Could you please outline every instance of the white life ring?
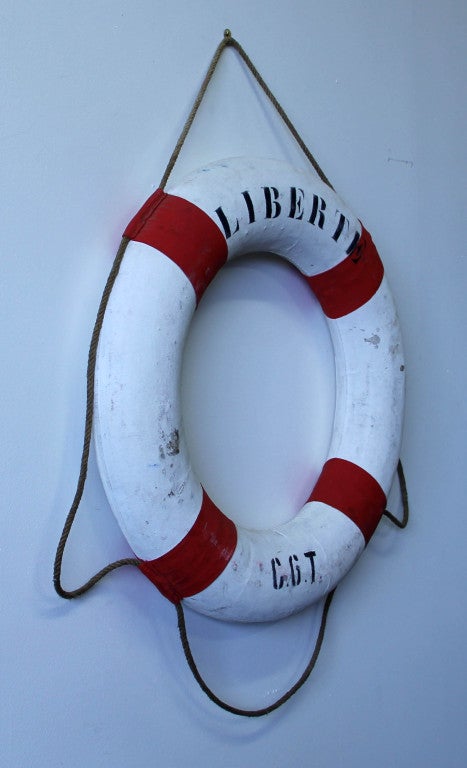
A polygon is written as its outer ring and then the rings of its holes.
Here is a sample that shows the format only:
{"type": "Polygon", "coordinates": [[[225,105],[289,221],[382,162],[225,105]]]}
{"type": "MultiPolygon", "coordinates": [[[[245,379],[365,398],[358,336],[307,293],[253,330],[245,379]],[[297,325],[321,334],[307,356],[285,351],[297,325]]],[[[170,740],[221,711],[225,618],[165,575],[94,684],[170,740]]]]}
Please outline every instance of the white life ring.
{"type": "Polygon", "coordinates": [[[331,591],[354,564],[380,521],[399,456],[404,398],[404,368],[398,320],[381,261],[368,233],[350,210],[329,187],[310,174],[277,161],[236,158],[214,163],[198,170],[168,192],[156,190],[128,226],[124,235],[130,240],[110,296],[100,336],[96,368],[95,401],[95,437],[99,469],[110,505],[146,576],[174,603],[183,599],[195,610],[225,620],[258,621],[278,619],[302,609],[331,591]],[[337,396],[332,439],[327,459],[308,501],[293,519],[271,530],[257,531],[235,526],[210,500],[192,470],[183,432],[179,387],[184,343],[196,305],[212,278],[228,259],[254,252],[274,252],[296,266],[309,282],[327,317],[335,354],[337,396]]]}

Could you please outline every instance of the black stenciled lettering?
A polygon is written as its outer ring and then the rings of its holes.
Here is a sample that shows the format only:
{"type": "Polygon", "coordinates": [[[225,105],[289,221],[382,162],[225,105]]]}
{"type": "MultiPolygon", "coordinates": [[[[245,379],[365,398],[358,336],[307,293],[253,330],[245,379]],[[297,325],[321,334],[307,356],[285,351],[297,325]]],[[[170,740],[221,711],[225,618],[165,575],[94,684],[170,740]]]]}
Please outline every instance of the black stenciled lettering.
{"type": "Polygon", "coordinates": [[[238,219],[236,219],[232,229],[230,224],[221,206],[220,206],[214,211],[218,216],[224,230],[225,236],[227,240],[229,238],[239,230],[239,224],[238,219]]]}
{"type": "MultiPolygon", "coordinates": [[[[355,248],[357,244],[360,237],[360,236],[357,230],[354,236],[351,243],[350,244],[346,250],[347,255],[351,255],[355,248]]],[[[360,256],[355,260],[358,261],[360,257],[360,256]]]]}
{"type": "Polygon", "coordinates": [[[301,581],[301,570],[299,565],[295,565],[295,563],[298,563],[298,558],[296,554],[289,556],[289,560],[290,570],[291,574],[292,586],[298,586],[301,581]]]}
{"type": "Polygon", "coordinates": [[[290,187],[290,210],[288,214],[289,218],[300,220],[303,218],[303,207],[304,193],[303,189],[295,187],[290,187]]]}
{"type": "Polygon", "coordinates": [[[325,218],[324,212],[326,208],[326,203],[324,199],[319,197],[318,195],[314,194],[313,197],[312,210],[309,221],[314,226],[318,217],[317,228],[323,229],[325,218]]]}
{"type": "Polygon", "coordinates": [[[277,575],[276,568],[276,560],[279,565],[280,565],[280,561],[276,558],[272,558],[271,561],[272,570],[273,578],[273,585],[274,589],[278,589],[277,575]]]}
{"type": "Polygon", "coordinates": [[[288,578],[284,575],[281,575],[278,582],[276,566],[281,567],[281,561],[276,557],[271,560],[272,571],[273,577],[273,585],[274,589],[282,589],[288,578]]]}
{"type": "Polygon", "coordinates": [[[349,226],[349,222],[347,218],[340,211],[336,210],[336,215],[339,214],[339,220],[335,231],[332,238],[337,242],[343,231],[345,224],[348,232],[349,226]]]}
{"type": "Polygon", "coordinates": [[[281,561],[276,557],[272,558],[271,562],[273,582],[273,586],[275,590],[282,589],[284,586],[297,587],[301,584],[315,583],[316,577],[316,568],[315,564],[316,552],[311,550],[303,553],[303,557],[310,561],[310,578],[303,578],[304,571],[303,567],[300,563],[299,556],[295,554],[291,554],[288,558],[289,571],[287,572],[282,569],[281,561]]]}
{"type": "Polygon", "coordinates": [[[315,562],[316,552],[314,551],[309,551],[304,553],[304,557],[309,558],[311,566],[311,583],[315,583],[315,562]]]}
{"type": "Polygon", "coordinates": [[[249,222],[250,224],[255,222],[255,213],[253,203],[250,195],[248,191],[246,189],[242,194],[246,204],[249,216],[249,222]]]}
{"type": "Polygon", "coordinates": [[[264,194],[266,207],[265,218],[275,218],[279,216],[281,212],[281,206],[278,200],[279,196],[279,192],[277,188],[273,187],[263,187],[264,194]]]}

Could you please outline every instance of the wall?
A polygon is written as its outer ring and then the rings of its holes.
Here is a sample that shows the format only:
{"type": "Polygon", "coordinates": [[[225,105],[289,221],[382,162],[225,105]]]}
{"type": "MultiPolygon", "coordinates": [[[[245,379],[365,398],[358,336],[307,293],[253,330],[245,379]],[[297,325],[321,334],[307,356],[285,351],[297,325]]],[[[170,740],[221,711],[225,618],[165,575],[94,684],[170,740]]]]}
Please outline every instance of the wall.
{"type": "MultiPolygon", "coordinates": [[[[1,449],[2,534],[0,753],[3,766],[141,766],[158,761],[167,765],[348,766],[463,766],[467,744],[464,725],[466,616],[464,591],[466,379],[464,294],[467,276],[463,213],[466,101],[464,70],[467,11],[461,0],[401,0],[380,4],[356,0],[271,2],[179,1],[3,2],[0,8],[1,269],[0,274],[3,371],[0,388],[3,439],[1,449]],[[124,226],[158,182],[213,51],[227,25],[245,47],[337,189],[370,229],[383,257],[400,314],[408,372],[406,419],[402,450],[412,506],[411,526],[402,534],[383,521],[363,557],[336,593],[323,650],[311,679],[289,704],[264,720],[243,720],[218,710],[195,685],[181,653],[174,610],[138,572],[121,569],[81,599],[68,604],[55,596],[50,579],[54,550],[76,484],[82,441],[87,347],[100,295],[124,226]]],[[[330,422],[314,408],[329,387],[329,347],[312,299],[298,312],[291,298],[302,289],[288,269],[259,261],[252,284],[245,269],[231,270],[216,287],[193,332],[185,409],[192,415],[196,458],[213,483],[224,476],[216,491],[229,509],[252,494],[263,517],[274,495],[266,489],[283,473],[284,455],[298,460],[316,447],[330,422]],[[239,353],[235,384],[261,428],[236,434],[235,388],[229,387],[239,353]],[[268,455],[274,411],[292,425],[282,454],[268,455]],[[307,416],[307,393],[284,399],[294,377],[313,377],[309,399],[315,410],[307,416]],[[234,471],[239,445],[251,472],[234,471]],[[310,358],[303,329],[312,326],[313,347],[310,358]],[[205,454],[195,446],[206,429],[205,454]],[[286,327],[277,322],[276,309],[288,318],[286,327]],[[250,302],[240,299],[248,285],[250,302]]],[[[231,626],[188,614],[188,627],[200,668],[218,693],[238,705],[259,706],[277,697],[304,667],[317,629],[317,610],[274,625],[231,626]]],[[[303,165],[304,159],[233,51],[226,51],[173,177],[211,159],[239,154],[278,156],[303,165]]],[[[107,504],[92,454],[85,496],[65,559],[64,583],[74,586],[100,566],[129,552],[107,504]]]]}

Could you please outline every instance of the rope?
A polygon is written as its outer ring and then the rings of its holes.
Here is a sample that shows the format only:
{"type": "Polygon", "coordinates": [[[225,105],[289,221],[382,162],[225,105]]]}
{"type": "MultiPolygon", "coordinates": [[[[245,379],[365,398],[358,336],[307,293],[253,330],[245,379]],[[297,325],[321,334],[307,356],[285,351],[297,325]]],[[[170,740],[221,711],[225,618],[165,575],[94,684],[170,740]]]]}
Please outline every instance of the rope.
{"type": "Polygon", "coordinates": [[[409,504],[407,487],[402,463],[399,459],[397,470],[403,510],[403,517],[401,521],[387,509],[382,513],[395,525],[402,530],[407,526],[409,519],[409,504]]]}
{"type": "Polygon", "coordinates": [[[64,549],[82,498],[87,474],[91,439],[94,407],[94,386],[97,348],[101,329],[109,297],[120,268],[129,239],[123,238],[116,255],[103,292],[96,318],[89,348],[87,370],[87,392],[84,437],[79,476],[74,498],[66,519],[56,551],[53,573],[53,581],[55,589],[58,595],[66,599],[71,599],[81,595],[90,589],[107,574],[119,567],[126,565],[137,565],[139,560],[132,558],[122,559],[108,565],[101,570],[80,587],[69,591],[64,589],[61,583],[61,574],[64,549]]]}
{"type": "Polygon", "coordinates": [[[188,640],[182,602],[176,605],[179,633],[186,660],[193,675],[201,688],[211,701],[224,710],[234,714],[251,718],[264,716],[274,711],[287,702],[304,684],[310,675],[318,658],[324,636],[328,613],[335,591],[334,589],[326,596],[318,634],[310,660],[299,679],[280,697],[273,703],[263,708],[253,710],[237,708],[221,700],[207,685],[199,672],[193,657],[188,640]]]}
{"type": "MultiPolygon", "coordinates": [[[[123,566],[139,566],[139,558],[123,558],[105,566],[81,586],[72,590],[65,590],[61,582],[62,563],[65,547],[83,495],[87,475],[94,410],[94,389],[97,347],[108,301],[122,262],[129,240],[123,237],[116,255],[101,298],[94,326],[88,353],[85,428],[79,476],[73,501],[66,518],[55,556],[53,572],[53,583],[58,596],[67,599],[76,598],[89,590],[110,572],[123,566]]],[[[229,46],[234,47],[287,126],[322,181],[332,188],[332,186],[279,103],[242,47],[231,35],[230,30],[226,29],[223,39],[216,49],[188,117],[170,158],[160,183],[160,189],[164,188],[176,162],[204,95],[224,49],[229,46]]],[[[180,639],[189,668],[201,688],[210,699],[221,708],[231,713],[248,717],[259,717],[270,713],[284,704],[303,686],[313,670],[322,645],[329,610],[335,590],[325,598],[319,631],[310,660],[301,676],[285,693],[269,706],[255,710],[241,709],[230,705],[217,697],[204,681],[195,663],[188,640],[182,602],[176,604],[180,639]]],[[[402,464],[399,460],[398,473],[404,514],[401,522],[387,510],[383,513],[400,529],[407,525],[409,514],[407,489],[402,464]]]]}
{"type": "Polygon", "coordinates": [[[164,189],[182,148],[202,100],[213,75],[219,60],[225,48],[230,47],[234,48],[242,58],[249,70],[277,111],[309,161],[321,180],[333,189],[331,184],[296,129],[285,111],[273,94],[245,51],[236,39],[232,37],[230,30],[226,29],[222,40],[219,44],[212,58],[205,76],[172,154],[170,158],[160,183],[160,188],[164,189]]]}

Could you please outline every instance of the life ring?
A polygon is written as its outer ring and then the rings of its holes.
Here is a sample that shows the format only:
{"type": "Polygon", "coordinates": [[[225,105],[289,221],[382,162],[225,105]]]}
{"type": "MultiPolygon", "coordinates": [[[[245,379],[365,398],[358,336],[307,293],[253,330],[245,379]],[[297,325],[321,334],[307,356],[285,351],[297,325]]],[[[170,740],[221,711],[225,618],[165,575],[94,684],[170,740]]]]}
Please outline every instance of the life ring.
{"type": "Polygon", "coordinates": [[[303,609],[332,590],[357,560],[380,520],[399,457],[404,399],[404,364],[398,319],[379,255],[367,231],[337,195],[316,177],[277,161],[234,158],[204,166],[167,192],[159,190],[152,195],[129,224],[123,236],[130,239],[106,308],[97,354],[95,393],[95,440],[99,469],[109,502],[125,536],[140,561],[140,570],[173,602],[183,601],[199,612],[225,620],[252,621],[274,620],[303,609]],[[227,259],[255,252],[272,252],[285,258],[303,274],[320,302],[327,319],[334,349],[337,391],[333,433],[328,457],[308,500],[293,519],[271,530],[249,530],[235,525],[212,503],[192,470],[183,431],[179,387],[184,343],[195,308],[208,284],[227,259]]]}

